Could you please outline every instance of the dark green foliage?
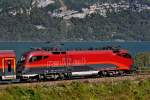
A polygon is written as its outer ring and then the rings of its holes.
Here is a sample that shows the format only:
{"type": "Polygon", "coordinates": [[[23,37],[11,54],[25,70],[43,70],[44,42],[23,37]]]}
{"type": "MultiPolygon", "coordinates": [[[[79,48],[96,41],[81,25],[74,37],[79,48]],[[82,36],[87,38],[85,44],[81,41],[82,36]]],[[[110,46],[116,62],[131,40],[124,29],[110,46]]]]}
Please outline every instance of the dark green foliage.
{"type": "Polygon", "coordinates": [[[9,86],[11,87],[4,89],[0,91],[0,99],[5,100],[61,100],[102,100],[131,100],[148,100],[150,97],[150,80],[148,79],[146,80],[141,80],[131,81],[127,80],[118,82],[116,82],[112,80],[112,82],[96,83],[87,83],[89,82],[82,83],[78,82],[74,82],[70,84],[65,84],[63,83],[59,85],[50,86],[44,85],[30,86],[20,87],[22,86],[13,87],[9,86]]]}
{"type": "MultiPolygon", "coordinates": [[[[133,41],[131,40],[144,41],[149,41],[150,39],[150,10],[145,10],[141,12],[135,12],[128,10],[122,11],[117,13],[113,12],[112,13],[108,12],[106,17],[104,17],[98,14],[93,14],[83,19],[73,18],[69,20],[64,20],[61,18],[55,18],[51,17],[48,11],[52,11],[57,8],[61,7],[60,3],[57,0],[55,4],[53,4],[48,6],[44,8],[37,8],[36,6],[36,2],[33,6],[32,4],[32,0],[0,0],[0,9],[2,9],[2,11],[0,11],[0,41],[51,41],[58,40],[56,41],[67,40],[112,40],[119,39],[128,40],[133,41]],[[35,26],[40,25],[44,27],[44,29],[37,29],[35,26]],[[15,15],[9,14],[11,10],[17,11],[15,15]]],[[[115,2],[119,2],[119,0],[87,0],[85,3],[85,0],[63,0],[67,7],[73,9],[79,9],[83,7],[86,7],[97,2],[101,2],[99,3],[106,2],[110,2],[114,3],[115,2]]],[[[145,0],[140,3],[144,3],[148,4],[150,0],[145,0]]]]}
{"type": "Polygon", "coordinates": [[[150,52],[143,52],[145,53],[140,53],[136,55],[135,60],[135,65],[140,69],[144,69],[144,67],[150,67],[150,52]]]}

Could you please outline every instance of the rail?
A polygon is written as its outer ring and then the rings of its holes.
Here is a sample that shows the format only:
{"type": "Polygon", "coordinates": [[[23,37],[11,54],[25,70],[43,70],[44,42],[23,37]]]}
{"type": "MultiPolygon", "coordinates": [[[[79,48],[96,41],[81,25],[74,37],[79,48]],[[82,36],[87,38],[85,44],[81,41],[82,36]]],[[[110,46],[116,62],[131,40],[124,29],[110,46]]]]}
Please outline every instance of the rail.
{"type": "Polygon", "coordinates": [[[4,89],[10,86],[15,86],[13,87],[18,86],[28,86],[26,87],[31,86],[35,86],[39,85],[50,86],[64,84],[68,84],[68,85],[72,83],[73,82],[89,83],[108,82],[115,82],[129,80],[133,81],[138,79],[139,81],[142,80],[146,79],[150,79],[150,74],[131,74],[126,76],[112,77],[103,77],[99,78],[101,77],[97,77],[91,78],[92,77],[88,78],[77,78],[68,80],[64,80],[50,81],[35,81],[22,83],[16,82],[12,83],[10,82],[6,84],[7,83],[3,84],[0,84],[0,89],[4,89]]]}

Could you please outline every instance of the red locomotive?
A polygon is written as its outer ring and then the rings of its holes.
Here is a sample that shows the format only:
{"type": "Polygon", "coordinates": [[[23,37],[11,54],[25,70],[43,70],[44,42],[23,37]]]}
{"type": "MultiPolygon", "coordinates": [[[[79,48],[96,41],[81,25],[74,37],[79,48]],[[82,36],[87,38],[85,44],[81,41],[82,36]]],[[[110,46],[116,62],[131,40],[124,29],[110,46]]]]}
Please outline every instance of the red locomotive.
{"type": "Polygon", "coordinates": [[[19,63],[18,63],[16,68],[16,55],[14,51],[10,50],[1,50],[0,53],[0,78],[3,80],[14,79],[18,78],[25,79],[50,79],[65,78],[69,78],[75,76],[87,76],[96,75],[103,76],[108,75],[110,76],[117,75],[130,72],[133,64],[133,60],[131,56],[128,52],[127,50],[121,49],[101,50],[71,50],[63,51],[56,49],[58,50],[50,50],[38,49],[34,49],[23,54],[21,59],[19,63]]]}
{"type": "Polygon", "coordinates": [[[117,50],[74,50],[62,51],[58,50],[53,51],[49,51],[41,49],[36,49],[38,50],[32,50],[28,52],[24,53],[22,57],[19,65],[17,69],[17,71],[20,75],[22,79],[38,78],[39,79],[52,78],[56,79],[57,78],[63,78],[75,76],[79,76],[96,75],[100,75],[98,76],[105,75],[116,75],[130,72],[133,64],[133,60],[131,56],[128,52],[128,51],[123,49],[117,50]]]}

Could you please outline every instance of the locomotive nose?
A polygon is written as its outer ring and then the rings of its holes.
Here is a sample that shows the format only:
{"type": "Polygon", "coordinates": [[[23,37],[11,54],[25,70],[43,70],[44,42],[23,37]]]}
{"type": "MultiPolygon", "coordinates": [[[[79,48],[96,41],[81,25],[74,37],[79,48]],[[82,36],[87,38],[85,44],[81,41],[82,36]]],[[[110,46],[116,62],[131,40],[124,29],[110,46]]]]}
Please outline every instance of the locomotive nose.
{"type": "Polygon", "coordinates": [[[132,59],[130,59],[129,64],[129,68],[132,69],[134,65],[134,60],[132,59]]]}

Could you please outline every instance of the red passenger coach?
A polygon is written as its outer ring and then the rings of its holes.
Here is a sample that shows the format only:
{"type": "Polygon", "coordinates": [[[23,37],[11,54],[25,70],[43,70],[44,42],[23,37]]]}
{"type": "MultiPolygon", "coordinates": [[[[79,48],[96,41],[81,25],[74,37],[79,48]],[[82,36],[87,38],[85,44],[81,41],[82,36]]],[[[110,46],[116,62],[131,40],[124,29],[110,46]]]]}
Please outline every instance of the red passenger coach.
{"type": "Polygon", "coordinates": [[[14,51],[12,50],[0,50],[0,76],[1,80],[3,80],[16,79],[16,55],[14,51]]]}
{"type": "Polygon", "coordinates": [[[59,51],[50,51],[44,50],[40,49],[42,50],[32,50],[23,54],[23,55],[20,62],[19,68],[17,69],[19,74],[21,74],[22,78],[32,78],[34,77],[43,78],[43,77],[50,78],[48,77],[52,78],[76,76],[96,75],[112,75],[130,72],[133,64],[133,60],[131,56],[128,52],[128,51],[123,49],[117,50],[79,50],[59,51]]]}

